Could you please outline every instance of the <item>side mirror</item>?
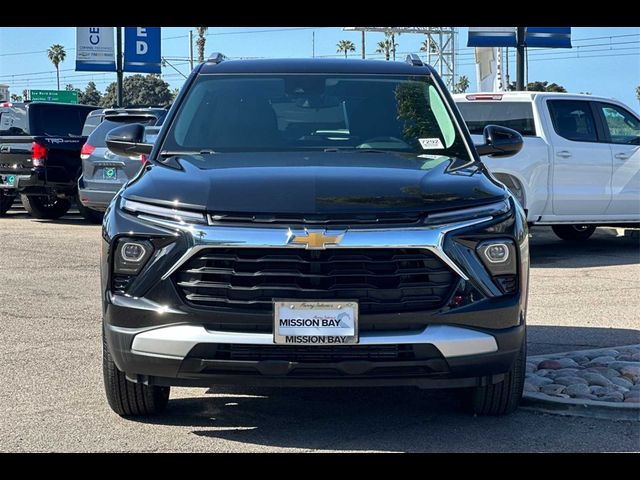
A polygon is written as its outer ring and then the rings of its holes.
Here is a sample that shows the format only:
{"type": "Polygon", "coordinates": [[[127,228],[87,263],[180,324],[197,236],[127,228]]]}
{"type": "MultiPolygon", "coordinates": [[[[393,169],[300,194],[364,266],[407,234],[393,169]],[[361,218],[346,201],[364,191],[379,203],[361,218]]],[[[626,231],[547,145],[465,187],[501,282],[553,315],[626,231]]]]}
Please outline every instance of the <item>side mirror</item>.
{"type": "Polygon", "coordinates": [[[145,127],[140,124],[136,123],[121,126],[113,129],[107,134],[105,142],[107,146],[114,154],[122,156],[135,157],[142,155],[147,155],[151,153],[154,144],[144,142],[145,134],[145,127]]]}
{"type": "Polygon", "coordinates": [[[512,129],[496,125],[487,125],[482,132],[485,140],[484,144],[475,146],[478,153],[481,156],[489,155],[493,157],[504,157],[514,155],[522,149],[523,145],[523,139],[520,133],[512,129]]]}

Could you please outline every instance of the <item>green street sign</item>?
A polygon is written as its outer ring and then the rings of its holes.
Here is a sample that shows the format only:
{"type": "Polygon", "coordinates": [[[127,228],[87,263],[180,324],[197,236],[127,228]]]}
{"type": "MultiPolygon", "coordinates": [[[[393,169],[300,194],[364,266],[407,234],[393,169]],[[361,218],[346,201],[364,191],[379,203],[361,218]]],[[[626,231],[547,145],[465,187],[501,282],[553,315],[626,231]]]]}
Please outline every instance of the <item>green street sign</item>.
{"type": "Polygon", "coordinates": [[[63,103],[67,103],[78,104],[78,95],[76,91],[56,90],[29,90],[29,99],[32,101],[42,101],[63,103]]]}

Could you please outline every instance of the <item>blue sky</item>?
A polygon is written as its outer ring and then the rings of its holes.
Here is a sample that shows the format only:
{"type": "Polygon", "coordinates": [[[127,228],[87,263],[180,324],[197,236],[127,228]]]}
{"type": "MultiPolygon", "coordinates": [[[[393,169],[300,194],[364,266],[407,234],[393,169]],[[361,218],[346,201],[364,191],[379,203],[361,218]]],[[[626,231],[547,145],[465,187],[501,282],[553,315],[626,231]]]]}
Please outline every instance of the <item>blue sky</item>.
{"type": "MultiPolygon", "coordinates": [[[[619,99],[639,112],[640,105],[635,96],[635,89],[640,83],[640,27],[573,27],[572,35],[574,49],[530,49],[528,81],[544,80],[561,84],[571,92],[585,92],[619,99]]],[[[61,86],[70,83],[82,89],[92,79],[101,91],[116,78],[114,73],[75,72],[75,27],[5,27],[0,29],[0,83],[9,84],[12,92],[20,94],[24,88],[41,89],[56,89],[55,70],[46,55],[46,49],[55,42],[67,47],[67,59],[61,65],[61,86]]],[[[315,56],[337,56],[336,43],[342,39],[352,40],[357,46],[356,58],[360,56],[360,32],[344,32],[338,27],[209,27],[206,52],[220,51],[231,57],[312,57],[312,40],[315,33],[315,56]]],[[[162,54],[169,58],[188,57],[188,31],[196,27],[162,27],[162,54]]],[[[466,47],[467,29],[460,26],[457,41],[457,75],[466,75],[471,81],[470,92],[475,91],[475,68],[473,62],[473,49],[466,47]]],[[[416,34],[404,34],[397,38],[399,59],[403,59],[410,52],[417,52],[424,36],[416,34]]],[[[173,88],[181,86],[184,78],[169,66],[163,69],[163,77],[173,88]]],[[[381,33],[367,33],[367,58],[380,58],[374,53],[376,43],[384,37],[381,33]]],[[[187,61],[175,60],[174,66],[186,75],[189,69],[187,61]]],[[[512,55],[510,66],[511,79],[515,81],[515,60],[512,55]]]]}

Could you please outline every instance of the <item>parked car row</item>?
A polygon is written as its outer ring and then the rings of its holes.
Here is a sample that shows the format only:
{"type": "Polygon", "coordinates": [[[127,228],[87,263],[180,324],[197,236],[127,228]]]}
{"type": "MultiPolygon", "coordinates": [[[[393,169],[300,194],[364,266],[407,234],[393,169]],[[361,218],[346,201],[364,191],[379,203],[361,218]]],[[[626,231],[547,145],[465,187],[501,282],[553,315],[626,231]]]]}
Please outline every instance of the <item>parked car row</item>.
{"type": "Polygon", "coordinates": [[[25,209],[35,218],[56,219],[66,214],[75,198],[81,214],[89,221],[98,222],[102,221],[102,213],[120,187],[139,170],[142,164],[140,160],[115,155],[105,147],[104,140],[107,132],[113,128],[126,123],[141,123],[150,127],[161,124],[167,112],[165,108],[103,109],[91,106],[43,102],[11,103],[0,103],[0,215],[4,215],[19,196],[25,209]]]}

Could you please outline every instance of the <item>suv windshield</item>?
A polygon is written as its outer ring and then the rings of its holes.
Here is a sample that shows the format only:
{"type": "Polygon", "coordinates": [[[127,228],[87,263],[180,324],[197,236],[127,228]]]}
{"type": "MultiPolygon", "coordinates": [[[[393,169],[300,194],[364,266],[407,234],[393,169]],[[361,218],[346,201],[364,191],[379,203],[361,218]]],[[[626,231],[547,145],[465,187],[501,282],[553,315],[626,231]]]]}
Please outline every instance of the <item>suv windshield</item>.
{"type": "Polygon", "coordinates": [[[166,152],[194,152],[293,151],[378,150],[443,155],[468,159],[468,153],[448,110],[429,76],[345,75],[331,74],[309,75],[293,74],[253,75],[223,75],[207,74],[200,76],[188,93],[165,139],[162,150],[166,152]]]}

